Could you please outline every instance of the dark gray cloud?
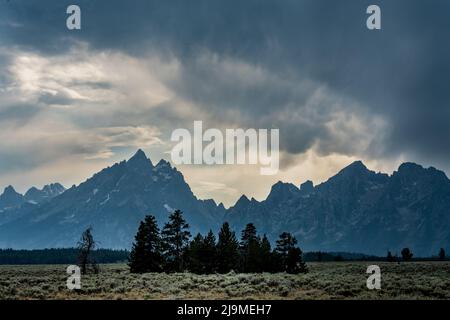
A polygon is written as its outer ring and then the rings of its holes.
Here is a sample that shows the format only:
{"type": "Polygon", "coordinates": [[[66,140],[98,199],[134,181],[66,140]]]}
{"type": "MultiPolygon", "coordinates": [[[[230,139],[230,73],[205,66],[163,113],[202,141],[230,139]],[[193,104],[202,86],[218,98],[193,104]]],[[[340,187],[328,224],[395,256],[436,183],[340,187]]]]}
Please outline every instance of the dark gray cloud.
{"type": "MultiPolygon", "coordinates": [[[[326,1],[322,0],[222,1],[207,0],[197,1],[76,1],[82,8],[82,30],[73,32],[65,29],[65,8],[73,1],[1,0],[0,5],[0,20],[7,21],[0,29],[1,46],[18,46],[47,55],[64,54],[77,41],[87,42],[92,50],[118,50],[137,57],[146,57],[150,51],[168,59],[174,57],[181,62],[181,78],[167,83],[180,97],[195,104],[200,111],[219,122],[223,120],[230,121],[237,115],[236,122],[247,125],[260,125],[280,127],[282,132],[282,147],[292,153],[300,153],[315,145],[324,153],[336,152],[346,154],[382,158],[406,154],[421,160],[442,164],[450,161],[450,110],[448,88],[450,81],[449,2],[445,0],[419,1],[400,0],[392,1],[326,1]],[[382,10],[382,31],[370,31],[365,28],[365,10],[369,4],[379,4],[382,10]],[[387,124],[382,132],[377,132],[376,119],[382,119],[387,124]],[[360,138],[369,141],[369,147],[358,147],[360,138]],[[359,126],[351,123],[350,115],[355,115],[360,122],[359,126]],[[315,95],[322,87],[325,96],[315,100],[315,95]],[[329,123],[335,121],[339,119],[331,129],[329,123]]],[[[158,111],[159,115],[176,120],[169,107],[158,111]]]]}
{"type": "Polygon", "coordinates": [[[0,120],[7,120],[11,122],[16,122],[20,124],[26,123],[41,111],[41,108],[34,105],[23,103],[22,104],[18,103],[18,104],[7,105],[3,105],[0,109],[0,120]]]}

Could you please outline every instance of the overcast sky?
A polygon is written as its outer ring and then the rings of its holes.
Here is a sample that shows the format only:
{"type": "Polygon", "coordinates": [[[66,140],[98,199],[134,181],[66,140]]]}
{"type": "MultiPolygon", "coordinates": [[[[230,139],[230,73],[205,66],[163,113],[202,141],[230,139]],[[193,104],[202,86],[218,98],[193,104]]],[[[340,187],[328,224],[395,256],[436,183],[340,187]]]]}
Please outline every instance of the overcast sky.
{"type": "Polygon", "coordinates": [[[279,180],[299,184],[308,179],[320,183],[354,160],[362,159],[370,169],[392,173],[402,161],[411,161],[450,172],[450,25],[448,0],[408,1],[240,0],[140,1],[92,0],[88,1],[0,0],[0,189],[10,184],[23,193],[28,187],[58,181],[67,186],[78,184],[103,167],[130,156],[141,147],[155,164],[161,157],[170,160],[170,133],[177,128],[192,129],[194,120],[200,120],[209,128],[280,128],[281,168],[276,176],[260,176],[258,166],[180,166],[195,195],[231,204],[243,193],[261,199],[267,195],[272,184],[279,180]],[[82,9],[82,31],[69,31],[66,27],[66,6],[77,3],[82,9]],[[382,13],[382,30],[372,32],[366,28],[366,8],[371,4],[380,5],[382,13]]]}

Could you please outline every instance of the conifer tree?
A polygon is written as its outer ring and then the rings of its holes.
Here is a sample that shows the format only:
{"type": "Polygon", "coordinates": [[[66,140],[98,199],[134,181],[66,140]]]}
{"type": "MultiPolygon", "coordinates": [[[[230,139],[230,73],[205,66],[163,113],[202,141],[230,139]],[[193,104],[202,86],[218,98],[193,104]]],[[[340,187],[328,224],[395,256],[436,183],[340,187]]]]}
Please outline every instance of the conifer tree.
{"type": "Polygon", "coordinates": [[[444,248],[440,248],[439,255],[439,259],[443,261],[445,260],[446,256],[446,254],[444,248]]]}
{"type": "Polygon", "coordinates": [[[273,263],[274,262],[272,257],[271,246],[271,245],[265,233],[260,243],[260,255],[261,271],[266,272],[273,272],[274,268],[273,263]]]}
{"type": "Polygon", "coordinates": [[[189,226],[186,222],[180,210],[175,210],[169,217],[169,222],[165,224],[162,233],[163,246],[165,259],[166,259],[166,271],[171,272],[179,272],[183,271],[184,267],[185,254],[190,237],[189,226]]]}
{"type": "Polygon", "coordinates": [[[201,260],[203,264],[204,268],[204,273],[209,274],[214,273],[216,270],[217,249],[216,244],[216,239],[214,234],[211,229],[204,239],[202,248],[201,253],[201,260]]]}
{"type": "Polygon", "coordinates": [[[409,248],[403,248],[401,252],[402,257],[404,261],[410,261],[412,259],[413,255],[413,254],[409,248]]]}
{"type": "Polygon", "coordinates": [[[154,216],[148,215],[140,224],[130,255],[129,262],[130,272],[134,273],[155,272],[162,272],[163,258],[161,252],[161,242],[159,229],[156,220],[154,216]]]}
{"type": "Polygon", "coordinates": [[[202,249],[204,245],[204,238],[199,232],[190,243],[186,255],[186,266],[189,271],[197,274],[201,274],[204,272],[204,268],[202,259],[201,255],[202,253],[202,249]]]}
{"type": "Polygon", "coordinates": [[[302,273],[307,272],[307,268],[305,264],[302,259],[302,252],[300,248],[296,247],[297,241],[290,233],[285,232],[280,235],[280,239],[276,241],[278,242],[275,251],[279,258],[279,263],[281,263],[280,269],[289,273],[302,273]]]}
{"type": "Polygon", "coordinates": [[[392,255],[391,251],[388,251],[387,258],[386,257],[387,262],[394,262],[395,259],[394,258],[392,255]]]}
{"type": "Polygon", "coordinates": [[[279,240],[275,241],[277,245],[275,250],[281,255],[281,256],[286,257],[289,250],[289,249],[293,248],[297,244],[297,240],[292,235],[292,234],[285,232],[284,232],[280,235],[279,240]]]}
{"type": "Polygon", "coordinates": [[[202,274],[210,274],[215,272],[216,268],[216,256],[217,258],[216,239],[211,229],[205,238],[199,232],[190,243],[186,253],[186,257],[187,269],[193,273],[202,274]]]}
{"type": "Polygon", "coordinates": [[[239,264],[239,244],[236,238],[235,233],[231,231],[228,222],[225,222],[222,226],[218,236],[217,251],[217,271],[220,273],[227,273],[233,270],[237,271],[239,264]]]}
{"type": "Polygon", "coordinates": [[[302,253],[301,249],[297,247],[293,247],[288,250],[288,252],[286,262],[286,272],[291,274],[306,273],[308,272],[308,269],[305,263],[303,262],[302,257],[302,253]]]}
{"type": "Polygon", "coordinates": [[[261,271],[261,264],[259,260],[260,256],[260,240],[257,235],[256,228],[252,223],[248,223],[241,234],[240,250],[241,258],[241,263],[240,268],[241,272],[249,273],[261,271]]]}

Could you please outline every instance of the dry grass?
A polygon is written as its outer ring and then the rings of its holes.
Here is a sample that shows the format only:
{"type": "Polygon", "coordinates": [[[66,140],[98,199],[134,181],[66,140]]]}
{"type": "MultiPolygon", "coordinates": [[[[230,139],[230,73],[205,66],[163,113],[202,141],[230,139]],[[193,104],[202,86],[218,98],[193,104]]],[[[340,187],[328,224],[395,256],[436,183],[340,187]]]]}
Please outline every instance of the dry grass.
{"type": "Polygon", "coordinates": [[[379,263],[382,271],[382,289],[378,291],[366,289],[367,266],[373,263],[359,262],[342,262],[340,263],[312,263],[308,264],[311,273],[299,275],[277,274],[256,274],[196,275],[187,273],[179,274],[130,274],[126,265],[105,265],[101,267],[101,273],[97,275],[89,275],[82,277],[82,289],[77,292],[66,289],[67,275],[65,271],[66,266],[59,265],[31,266],[0,266],[0,299],[7,299],[450,299],[450,262],[418,262],[397,264],[379,263]]]}

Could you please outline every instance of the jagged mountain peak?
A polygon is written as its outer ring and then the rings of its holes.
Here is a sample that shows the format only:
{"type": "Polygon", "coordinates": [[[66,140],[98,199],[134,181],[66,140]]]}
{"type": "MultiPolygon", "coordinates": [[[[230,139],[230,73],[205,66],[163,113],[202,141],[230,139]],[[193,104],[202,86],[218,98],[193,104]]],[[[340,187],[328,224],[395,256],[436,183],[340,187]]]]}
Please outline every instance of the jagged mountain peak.
{"type": "Polygon", "coordinates": [[[271,188],[271,190],[268,197],[269,198],[278,194],[289,192],[294,192],[299,190],[294,184],[290,183],[286,183],[279,181],[278,182],[274,184],[271,188]]]}
{"type": "Polygon", "coordinates": [[[400,165],[398,171],[405,171],[418,170],[422,170],[424,169],[423,166],[420,165],[413,162],[405,162],[400,165]]]}
{"type": "Polygon", "coordinates": [[[165,180],[175,179],[173,180],[175,181],[182,182],[184,185],[186,182],[182,173],[177,168],[172,166],[170,162],[163,159],[162,158],[152,170],[154,175],[161,177],[165,180]]]}
{"type": "Polygon", "coordinates": [[[134,158],[142,158],[147,159],[147,157],[145,153],[142,149],[138,149],[134,155],[131,159],[134,158]]]}
{"type": "Polygon", "coordinates": [[[171,163],[163,159],[161,159],[157,164],[155,167],[160,168],[165,167],[172,168],[171,164],[169,164],[171,163]]]}
{"type": "Polygon", "coordinates": [[[62,193],[66,190],[64,186],[59,183],[52,183],[44,186],[42,190],[43,191],[50,195],[57,195],[62,193]]]}
{"type": "Polygon", "coordinates": [[[450,181],[444,172],[436,169],[433,167],[425,168],[422,166],[411,162],[407,162],[400,165],[397,171],[394,172],[392,176],[393,180],[397,183],[397,187],[407,188],[411,188],[415,189],[419,188],[423,191],[426,190],[431,191],[433,188],[433,186],[450,186],[450,181]]]}
{"type": "Polygon", "coordinates": [[[243,205],[245,205],[249,203],[250,203],[250,201],[248,197],[247,197],[244,193],[238,200],[233,207],[239,207],[243,205]]]}
{"type": "Polygon", "coordinates": [[[346,167],[341,170],[338,174],[339,175],[341,175],[346,174],[344,175],[353,174],[362,174],[369,173],[370,171],[364,164],[362,161],[358,160],[359,161],[355,161],[346,167]]]}
{"type": "Polygon", "coordinates": [[[257,199],[252,198],[251,200],[244,194],[238,199],[236,203],[227,210],[226,216],[229,217],[230,215],[237,214],[241,214],[246,211],[250,208],[255,208],[261,203],[256,200],[257,199]]]}
{"type": "Polygon", "coordinates": [[[436,176],[436,177],[448,179],[445,173],[433,167],[425,168],[422,166],[418,164],[411,162],[405,162],[400,165],[396,173],[402,175],[418,175],[427,174],[436,176]]]}
{"type": "Polygon", "coordinates": [[[17,192],[16,191],[11,185],[8,185],[4,190],[3,194],[0,195],[0,208],[13,207],[17,206],[23,203],[23,195],[17,192]]]}
{"type": "Polygon", "coordinates": [[[139,222],[147,214],[154,214],[160,223],[165,223],[168,209],[181,209],[195,232],[217,227],[224,221],[229,221],[234,230],[240,230],[249,222],[254,222],[259,231],[274,239],[283,231],[292,232],[306,250],[358,251],[378,254],[389,248],[393,250],[409,245],[418,255],[434,252],[436,245],[443,246],[448,244],[450,196],[450,181],[443,182],[444,173],[433,168],[426,169],[413,163],[405,163],[391,176],[371,171],[360,161],[353,163],[325,182],[317,186],[308,180],[298,187],[290,183],[277,182],[273,186],[267,199],[260,202],[243,194],[229,210],[211,200],[198,200],[178,170],[162,159],[155,167],[151,167],[143,151],[139,151],[129,160],[118,163],[101,171],[80,185],[41,205],[32,205],[22,201],[18,208],[27,210],[19,212],[0,195],[0,211],[19,213],[20,218],[2,225],[0,213],[0,245],[31,248],[74,245],[85,227],[93,226],[98,240],[107,248],[129,248],[139,222]]]}
{"type": "Polygon", "coordinates": [[[290,183],[285,183],[280,181],[273,185],[269,194],[265,201],[265,202],[270,203],[283,203],[283,202],[299,193],[299,189],[294,184],[290,183]]]}
{"type": "Polygon", "coordinates": [[[32,203],[39,203],[46,200],[49,200],[61,194],[66,191],[65,187],[63,186],[59,183],[52,183],[46,185],[41,189],[39,189],[33,186],[26,192],[24,196],[26,201],[28,201],[32,203]]]}
{"type": "Polygon", "coordinates": [[[417,177],[417,176],[426,174],[427,170],[422,166],[412,162],[406,162],[401,164],[396,172],[394,172],[393,176],[412,177],[417,177]]]}
{"type": "Polygon", "coordinates": [[[12,185],[8,185],[10,186],[5,187],[3,194],[3,195],[12,194],[20,194],[17,192],[16,191],[12,185]]]}
{"type": "Polygon", "coordinates": [[[25,196],[26,197],[28,197],[34,194],[41,192],[42,191],[37,188],[33,186],[33,187],[30,188],[26,191],[25,196]]]}
{"type": "MultiPolygon", "coordinates": [[[[103,169],[79,185],[73,187],[59,196],[41,204],[34,200],[30,200],[26,204],[30,209],[18,220],[14,221],[14,226],[20,229],[29,228],[24,233],[29,237],[17,241],[10,237],[2,238],[0,219],[0,245],[8,241],[8,246],[22,246],[31,248],[61,246],[73,246],[76,242],[84,228],[92,226],[96,232],[96,236],[103,246],[114,248],[130,248],[134,232],[145,215],[153,214],[162,225],[167,219],[167,212],[179,209],[184,213],[186,218],[194,231],[203,231],[207,227],[215,227],[225,212],[224,207],[218,207],[214,200],[200,200],[196,198],[180,172],[170,166],[169,162],[163,160],[159,162],[158,166],[153,167],[142,150],[138,150],[135,155],[127,161],[123,161],[103,169]],[[20,219],[23,219],[25,227],[21,226],[20,219]]],[[[52,184],[49,189],[55,188],[52,184]]],[[[7,230],[13,234],[12,229],[7,230]]]]}
{"type": "Polygon", "coordinates": [[[146,155],[142,149],[138,149],[137,151],[126,163],[133,166],[140,165],[144,166],[150,164],[150,166],[154,166],[153,165],[151,161],[146,155]]]}
{"type": "Polygon", "coordinates": [[[310,180],[308,180],[306,181],[300,185],[300,191],[304,194],[308,194],[314,191],[314,185],[312,181],[310,180]]]}
{"type": "Polygon", "coordinates": [[[356,161],[341,170],[334,176],[329,179],[324,183],[321,184],[317,187],[321,188],[327,185],[329,186],[332,185],[337,184],[346,190],[340,190],[348,193],[347,187],[351,187],[360,182],[369,183],[384,184],[389,178],[388,174],[381,173],[377,173],[368,169],[363,163],[362,161],[356,161]]]}
{"type": "Polygon", "coordinates": [[[296,186],[291,183],[281,182],[283,181],[279,181],[272,186],[272,190],[281,189],[293,188],[297,188],[296,186]]]}

